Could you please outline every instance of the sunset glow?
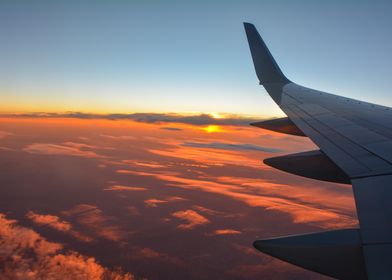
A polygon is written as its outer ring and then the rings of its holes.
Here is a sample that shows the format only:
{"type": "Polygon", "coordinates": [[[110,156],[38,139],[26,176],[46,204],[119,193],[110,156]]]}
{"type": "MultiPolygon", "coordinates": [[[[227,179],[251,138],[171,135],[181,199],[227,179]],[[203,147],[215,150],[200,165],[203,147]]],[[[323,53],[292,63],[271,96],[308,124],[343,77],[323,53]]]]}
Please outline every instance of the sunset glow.
{"type": "MultiPolygon", "coordinates": [[[[89,256],[94,257],[90,262],[97,270],[98,275],[109,273],[113,262],[121,265],[121,277],[145,277],[158,280],[160,274],[175,272],[187,279],[199,279],[192,271],[203,271],[204,275],[223,274],[226,279],[252,279],[274,272],[283,278],[287,276],[320,278],[309,272],[278,262],[260,269],[259,263],[272,261],[270,257],[253,251],[250,245],[256,238],[352,226],[357,224],[351,190],[348,186],[325,183],[293,176],[270,168],[262,163],[263,158],[315,148],[307,139],[282,135],[249,126],[194,125],[182,123],[147,123],[124,120],[61,118],[0,118],[0,164],[3,168],[2,179],[6,187],[0,189],[0,202],[4,222],[14,219],[16,231],[20,227],[40,238],[47,237],[53,246],[65,246],[76,253],[72,257],[83,265],[89,256]],[[199,256],[203,261],[196,265],[191,256],[199,256]],[[243,266],[250,268],[254,273],[243,273],[243,266]],[[190,244],[198,244],[189,256],[190,244]],[[108,249],[117,252],[116,256],[106,254],[108,249]],[[232,251],[231,258],[225,252],[228,247],[232,251]],[[206,270],[206,263],[211,263],[211,267],[206,270]],[[154,270],[148,269],[154,264],[154,270]],[[225,262],[217,261],[227,258],[225,262]]],[[[47,254],[56,257],[57,248],[47,254]]],[[[63,259],[72,258],[65,251],[63,259]]],[[[100,279],[92,274],[91,279],[100,279]]]]}

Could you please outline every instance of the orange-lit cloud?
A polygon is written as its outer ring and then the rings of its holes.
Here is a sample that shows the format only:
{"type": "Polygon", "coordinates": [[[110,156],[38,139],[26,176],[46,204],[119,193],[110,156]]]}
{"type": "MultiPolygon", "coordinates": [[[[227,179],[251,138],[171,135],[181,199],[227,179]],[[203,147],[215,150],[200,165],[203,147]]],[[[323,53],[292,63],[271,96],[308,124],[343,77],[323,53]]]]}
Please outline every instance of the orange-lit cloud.
{"type": "Polygon", "coordinates": [[[206,218],[195,211],[188,209],[190,210],[179,211],[172,213],[172,216],[185,221],[187,223],[181,224],[177,227],[179,228],[184,229],[192,229],[198,226],[210,223],[210,221],[206,218]]]}
{"type": "Polygon", "coordinates": [[[241,234],[241,231],[236,230],[232,229],[221,229],[219,230],[215,230],[214,233],[216,235],[234,235],[241,234]]]}
{"type": "Polygon", "coordinates": [[[268,194],[255,194],[248,191],[241,185],[229,184],[225,184],[213,181],[213,178],[208,178],[212,180],[185,178],[166,174],[154,173],[144,173],[143,176],[152,176],[164,181],[171,183],[171,185],[182,188],[199,190],[209,192],[220,194],[245,203],[253,207],[262,207],[268,210],[274,210],[286,213],[292,216],[294,223],[313,223],[321,227],[331,228],[332,227],[353,226],[357,224],[357,220],[348,214],[333,208],[326,208],[325,205],[315,205],[301,201],[296,201],[290,198],[289,193],[284,197],[268,194]]]}
{"type": "Polygon", "coordinates": [[[140,187],[129,186],[119,185],[115,185],[108,187],[103,190],[108,191],[146,191],[147,189],[148,188],[140,187]]]}
{"type": "Polygon", "coordinates": [[[239,177],[221,176],[216,178],[218,182],[232,184],[240,186],[246,191],[257,194],[267,194],[273,196],[283,197],[305,203],[311,203],[322,206],[325,208],[340,210],[348,213],[353,211],[355,209],[353,197],[351,191],[351,186],[341,185],[333,191],[317,186],[310,187],[306,185],[291,185],[274,183],[260,179],[247,178],[239,177]],[[332,195],[334,199],[330,199],[332,195]]]}
{"type": "Polygon", "coordinates": [[[64,251],[61,244],[50,242],[34,231],[25,227],[18,226],[15,220],[8,220],[4,214],[0,213],[0,232],[1,248],[0,252],[1,268],[0,279],[53,279],[98,280],[102,279],[129,280],[135,279],[131,273],[122,273],[111,271],[98,263],[94,258],[85,256],[73,251],[64,251]]]}
{"type": "Polygon", "coordinates": [[[201,212],[203,212],[209,215],[215,216],[220,215],[225,215],[225,213],[220,211],[213,210],[199,205],[193,205],[192,208],[201,212]]]}
{"type": "Polygon", "coordinates": [[[71,224],[65,221],[61,221],[59,217],[58,216],[50,215],[44,215],[38,214],[32,211],[30,211],[25,215],[35,223],[41,225],[45,225],[57,230],[67,232],[65,231],[70,231],[72,227],[71,224]]]}
{"type": "Polygon", "coordinates": [[[177,158],[184,160],[184,159],[202,163],[205,165],[236,165],[249,166],[262,169],[266,167],[261,164],[261,161],[244,156],[243,153],[238,152],[214,149],[205,149],[189,147],[182,146],[182,147],[171,148],[163,150],[151,149],[147,150],[151,153],[156,154],[161,156],[177,158]]]}
{"type": "Polygon", "coordinates": [[[160,164],[157,162],[146,162],[134,161],[128,160],[124,160],[121,162],[128,164],[132,164],[138,166],[153,168],[163,168],[168,166],[161,164],[160,164]]]}
{"type": "Polygon", "coordinates": [[[152,198],[150,199],[144,200],[144,204],[145,202],[146,206],[151,207],[156,207],[160,204],[169,202],[167,200],[163,200],[152,198]]]}
{"type": "Polygon", "coordinates": [[[92,158],[96,158],[101,157],[94,152],[89,150],[85,150],[81,148],[86,148],[85,144],[67,142],[62,145],[55,144],[41,143],[37,143],[29,145],[23,149],[25,151],[29,153],[35,154],[52,155],[61,155],[74,156],[92,158]]]}
{"type": "Polygon", "coordinates": [[[93,240],[92,238],[73,229],[72,225],[68,222],[64,221],[61,220],[60,217],[53,215],[45,215],[36,213],[32,211],[29,211],[26,215],[26,217],[33,221],[36,224],[43,226],[47,226],[55,230],[63,232],[68,234],[81,241],[86,242],[92,242],[93,240]]]}
{"type": "Polygon", "coordinates": [[[183,201],[187,200],[181,197],[175,196],[171,196],[173,197],[166,197],[164,200],[162,199],[151,198],[151,199],[144,200],[144,203],[149,207],[158,207],[159,204],[162,204],[170,202],[181,201],[183,201]]]}

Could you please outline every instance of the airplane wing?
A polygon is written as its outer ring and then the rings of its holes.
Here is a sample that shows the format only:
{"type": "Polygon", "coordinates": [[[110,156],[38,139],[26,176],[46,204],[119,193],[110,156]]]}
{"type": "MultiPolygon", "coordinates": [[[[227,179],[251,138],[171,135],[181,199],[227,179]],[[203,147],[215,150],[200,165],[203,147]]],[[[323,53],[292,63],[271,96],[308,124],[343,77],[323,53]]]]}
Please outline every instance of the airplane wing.
{"type": "Polygon", "coordinates": [[[392,279],[392,108],[373,104],[331,94],[297,85],[285,77],[254,26],[249,23],[244,23],[246,33],[257,77],[268,93],[288,117],[251,124],[258,127],[289,134],[308,137],[321,149],[314,151],[266,159],[265,163],[281,170],[310,178],[328,181],[352,184],[360,227],[359,229],[347,229],[254,241],[254,246],[263,252],[299,266],[339,279],[392,279]]]}

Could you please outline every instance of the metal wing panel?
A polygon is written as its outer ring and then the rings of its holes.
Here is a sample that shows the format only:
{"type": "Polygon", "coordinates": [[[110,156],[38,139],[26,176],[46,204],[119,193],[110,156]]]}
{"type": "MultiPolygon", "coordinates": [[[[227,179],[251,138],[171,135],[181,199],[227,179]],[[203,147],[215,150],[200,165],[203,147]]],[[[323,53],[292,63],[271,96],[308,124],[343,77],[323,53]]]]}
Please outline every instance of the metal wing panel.
{"type": "Polygon", "coordinates": [[[351,177],[360,174],[369,173],[370,169],[367,168],[348,154],[341,148],[337,145],[329,138],[320,133],[318,129],[307,122],[303,116],[303,112],[296,108],[285,108],[284,110],[286,113],[298,127],[322,149],[324,153],[328,155],[346,174],[351,177]]]}
{"type": "Polygon", "coordinates": [[[363,250],[366,263],[366,268],[369,279],[391,279],[392,271],[392,209],[391,204],[392,190],[391,185],[392,179],[392,175],[378,176],[356,179],[352,180],[352,185],[356,203],[358,216],[360,223],[360,233],[363,245],[363,250]]]}
{"type": "MultiPolygon", "coordinates": [[[[315,100],[314,95],[308,99],[307,96],[312,95],[312,91],[298,86],[293,89],[290,83],[284,87],[280,106],[299,128],[302,129],[301,124],[297,123],[300,119],[318,133],[317,137],[311,132],[307,135],[339,166],[351,177],[355,177],[376,175],[392,173],[391,157],[392,153],[385,152],[385,149],[392,151],[392,143],[390,143],[388,138],[341,116],[325,107],[325,104],[330,105],[330,103],[341,103],[341,101],[332,101],[330,94],[325,93],[319,94],[315,100]],[[320,141],[320,137],[328,139],[330,142],[320,141]],[[341,155],[342,153],[347,155],[353,159],[345,159],[346,157],[341,155]],[[331,144],[335,146],[340,149],[331,149],[331,144]],[[359,164],[353,164],[353,160],[357,162],[359,164]],[[318,103],[310,103],[317,101],[318,98],[318,103]],[[357,165],[362,165],[362,169],[357,165]]],[[[348,107],[355,107],[355,104],[348,107]]]]}
{"type": "Polygon", "coordinates": [[[391,205],[392,189],[392,175],[386,175],[384,176],[378,176],[356,179],[352,179],[353,190],[357,207],[358,218],[359,218],[361,229],[361,235],[364,243],[388,243],[392,242],[392,209],[391,205]]]}

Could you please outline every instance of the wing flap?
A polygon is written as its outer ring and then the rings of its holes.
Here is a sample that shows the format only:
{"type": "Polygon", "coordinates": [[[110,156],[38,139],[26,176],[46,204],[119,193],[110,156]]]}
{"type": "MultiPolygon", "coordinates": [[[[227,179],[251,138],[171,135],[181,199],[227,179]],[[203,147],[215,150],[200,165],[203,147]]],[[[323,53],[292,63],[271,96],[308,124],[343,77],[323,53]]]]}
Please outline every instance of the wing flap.
{"type": "Polygon", "coordinates": [[[332,161],[322,152],[319,149],[314,151],[310,151],[276,157],[264,159],[265,164],[280,170],[297,175],[305,177],[319,180],[346,184],[350,184],[350,178],[332,161]]]}
{"type": "Polygon", "coordinates": [[[293,135],[298,136],[305,136],[304,134],[289,118],[285,117],[286,118],[280,118],[274,119],[258,122],[251,123],[250,125],[261,128],[281,133],[293,135]]]}

